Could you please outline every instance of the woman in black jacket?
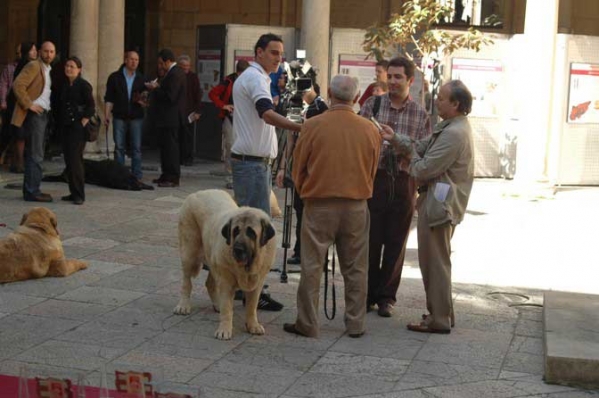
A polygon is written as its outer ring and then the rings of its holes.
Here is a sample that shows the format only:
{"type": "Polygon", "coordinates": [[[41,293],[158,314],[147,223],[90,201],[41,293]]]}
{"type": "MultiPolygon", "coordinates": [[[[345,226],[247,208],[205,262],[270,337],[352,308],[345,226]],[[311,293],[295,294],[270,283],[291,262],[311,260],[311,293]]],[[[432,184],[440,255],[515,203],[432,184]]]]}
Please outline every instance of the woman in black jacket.
{"type": "Polygon", "coordinates": [[[79,206],[85,202],[83,152],[88,138],[85,127],[95,112],[95,104],[90,83],[81,77],[82,64],[80,59],[74,56],[68,58],[65,64],[65,74],[68,82],[63,87],[61,93],[61,106],[59,120],[63,133],[63,153],[66,167],[65,171],[69,186],[70,195],[64,196],[61,200],[70,201],[79,206]]]}

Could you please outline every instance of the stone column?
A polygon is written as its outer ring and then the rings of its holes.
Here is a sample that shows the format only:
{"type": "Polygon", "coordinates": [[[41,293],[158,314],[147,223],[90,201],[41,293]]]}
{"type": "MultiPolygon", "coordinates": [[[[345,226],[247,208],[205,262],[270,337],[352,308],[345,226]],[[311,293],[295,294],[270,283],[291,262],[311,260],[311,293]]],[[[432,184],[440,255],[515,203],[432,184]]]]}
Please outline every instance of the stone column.
{"type": "MultiPolygon", "coordinates": [[[[83,65],[82,76],[92,85],[97,103],[98,59],[98,30],[99,0],[72,0],[71,5],[70,55],[79,57],[83,65]]],[[[86,152],[95,151],[96,144],[87,144],[86,152]]]]}
{"type": "Polygon", "coordinates": [[[516,171],[515,179],[525,184],[546,179],[547,175],[548,146],[550,134],[552,129],[551,114],[553,103],[553,91],[559,0],[527,0],[524,38],[527,50],[520,61],[527,68],[522,68],[523,74],[522,81],[526,83],[526,92],[529,99],[522,101],[521,121],[519,126],[516,171]]]}
{"type": "Polygon", "coordinates": [[[330,4],[331,0],[303,0],[302,18],[300,48],[306,50],[306,58],[318,73],[316,80],[320,85],[322,97],[327,97],[327,91],[329,79],[329,64],[330,24],[330,4]]]}
{"type": "MultiPolygon", "coordinates": [[[[103,115],[104,109],[104,98],[107,80],[110,74],[118,69],[123,62],[124,58],[125,42],[125,0],[99,0],[100,7],[99,20],[98,55],[98,77],[95,94],[96,102],[103,115]]],[[[102,130],[97,143],[98,150],[105,156],[107,147],[106,138],[108,136],[108,148],[109,156],[112,156],[114,148],[114,142],[112,132],[112,126],[108,127],[108,135],[102,130]]]]}

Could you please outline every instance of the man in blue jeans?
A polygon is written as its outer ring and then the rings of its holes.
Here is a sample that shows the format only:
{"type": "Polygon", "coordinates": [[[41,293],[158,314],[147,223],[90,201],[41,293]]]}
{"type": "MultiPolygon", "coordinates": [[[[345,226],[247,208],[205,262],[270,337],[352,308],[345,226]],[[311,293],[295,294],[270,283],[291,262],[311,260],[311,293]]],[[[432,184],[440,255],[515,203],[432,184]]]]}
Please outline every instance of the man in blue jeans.
{"type": "Polygon", "coordinates": [[[40,58],[27,64],[13,83],[13,91],[17,101],[10,124],[22,129],[25,135],[25,146],[24,159],[25,165],[23,189],[23,196],[25,201],[44,202],[53,202],[51,195],[42,193],[40,189],[42,177],[42,165],[44,154],[44,146],[45,132],[48,121],[48,114],[50,110],[51,80],[50,76],[51,64],[55,56],[55,45],[51,42],[44,42],[39,52],[40,58]]]}
{"type": "MultiPolygon", "coordinates": [[[[272,100],[269,74],[278,70],[283,54],[283,42],[280,37],[269,33],[261,36],[255,46],[255,60],[237,79],[233,87],[233,101],[235,105],[235,119],[233,126],[235,141],[231,149],[233,188],[237,205],[258,208],[270,215],[270,193],[272,188],[271,161],[277,157],[278,145],[274,127],[300,132],[301,125],[290,121],[276,112],[272,100]]],[[[281,304],[269,306],[265,302],[269,297],[262,293],[258,309],[282,308],[281,304]]]]}
{"type": "Polygon", "coordinates": [[[131,172],[135,178],[141,181],[143,175],[141,167],[142,157],[141,153],[142,133],[142,128],[144,113],[142,106],[142,93],[147,90],[144,85],[145,79],[137,70],[139,63],[139,54],[135,51],[127,51],[123,65],[109,76],[107,83],[105,98],[105,122],[108,127],[112,118],[115,147],[115,159],[119,164],[124,165],[126,148],[126,133],[128,128],[130,133],[130,142],[132,151],[131,172]]]}

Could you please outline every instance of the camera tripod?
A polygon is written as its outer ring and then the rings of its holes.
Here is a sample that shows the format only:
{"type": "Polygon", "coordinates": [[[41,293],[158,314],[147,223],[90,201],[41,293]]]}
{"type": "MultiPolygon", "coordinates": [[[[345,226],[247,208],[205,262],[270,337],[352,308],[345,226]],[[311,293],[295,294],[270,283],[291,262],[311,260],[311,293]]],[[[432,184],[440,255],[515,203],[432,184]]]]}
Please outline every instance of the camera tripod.
{"type": "MultiPolygon", "coordinates": [[[[293,183],[290,178],[287,178],[287,170],[285,171],[285,175],[283,183],[285,190],[284,208],[283,217],[282,247],[283,249],[283,261],[280,279],[281,283],[288,283],[288,273],[298,273],[298,270],[287,270],[287,252],[291,245],[291,237],[293,213],[293,204],[295,192],[295,188],[293,183]]],[[[287,156],[288,133],[292,133],[287,130],[283,130],[279,139],[279,152],[280,154],[277,160],[277,166],[273,174],[276,176],[282,162],[283,156],[287,156]]],[[[286,163],[286,169],[288,169],[291,163],[291,158],[290,156],[286,163]]]]}

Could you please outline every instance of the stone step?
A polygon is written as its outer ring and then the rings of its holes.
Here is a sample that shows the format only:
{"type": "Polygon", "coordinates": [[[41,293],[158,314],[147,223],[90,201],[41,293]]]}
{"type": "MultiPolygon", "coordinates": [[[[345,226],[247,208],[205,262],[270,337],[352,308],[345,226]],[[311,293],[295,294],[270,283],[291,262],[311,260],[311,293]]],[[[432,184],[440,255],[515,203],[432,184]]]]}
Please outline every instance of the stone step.
{"type": "Polygon", "coordinates": [[[544,328],[545,362],[545,381],[549,383],[582,386],[588,388],[599,388],[599,296],[595,295],[563,292],[551,292],[544,293],[544,312],[543,316],[544,328]]]}

